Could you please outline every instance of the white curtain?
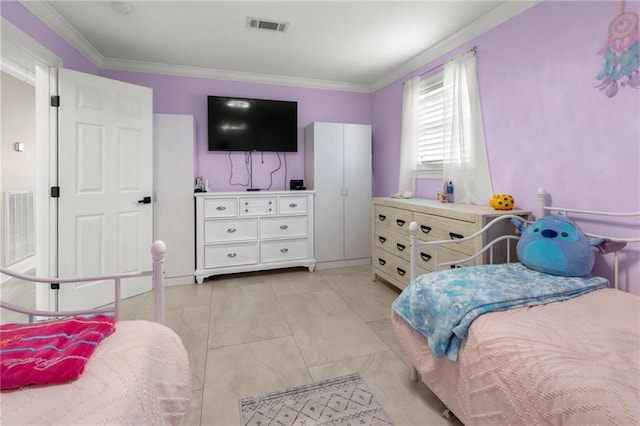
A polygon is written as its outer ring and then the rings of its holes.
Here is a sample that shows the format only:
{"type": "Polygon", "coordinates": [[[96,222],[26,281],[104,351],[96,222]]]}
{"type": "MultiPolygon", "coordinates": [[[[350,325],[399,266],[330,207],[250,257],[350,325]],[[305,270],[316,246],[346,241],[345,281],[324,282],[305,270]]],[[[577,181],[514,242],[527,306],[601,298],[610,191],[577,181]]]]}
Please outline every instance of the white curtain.
{"type": "Polygon", "coordinates": [[[415,167],[416,169],[415,157],[417,148],[418,132],[418,103],[420,92],[420,76],[416,76],[404,82],[401,139],[400,162],[398,192],[410,191],[415,194],[415,167]]]}
{"type": "Polygon", "coordinates": [[[479,95],[476,67],[476,55],[475,50],[469,50],[444,64],[444,100],[445,114],[443,167],[445,181],[454,183],[454,202],[486,205],[492,197],[493,193],[489,170],[484,134],[483,120],[479,95]]]}

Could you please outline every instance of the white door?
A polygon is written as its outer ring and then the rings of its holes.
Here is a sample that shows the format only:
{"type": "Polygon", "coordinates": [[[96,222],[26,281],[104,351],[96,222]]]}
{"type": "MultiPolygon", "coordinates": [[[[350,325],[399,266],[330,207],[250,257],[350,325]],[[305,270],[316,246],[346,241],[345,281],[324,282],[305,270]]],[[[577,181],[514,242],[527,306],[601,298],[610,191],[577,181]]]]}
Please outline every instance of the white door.
{"type": "Polygon", "coordinates": [[[344,259],[358,259],[371,257],[372,226],[370,221],[372,216],[372,174],[371,127],[367,125],[344,124],[344,185],[346,189],[345,199],[344,259]]]}
{"type": "MultiPolygon", "coordinates": [[[[153,176],[152,117],[152,89],[64,69],[59,69],[59,89],[58,182],[60,189],[58,204],[58,274],[60,278],[143,271],[151,269],[152,264],[150,252],[153,228],[153,205],[138,202],[152,195],[153,176]]],[[[113,302],[113,283],[96,282],[91,284],[59,286],[58,306],[61,311],[102,306],[113,302]]],[[[151,290],[151,277],[123,281],[122,292],[124,298],[151,290]]]]}

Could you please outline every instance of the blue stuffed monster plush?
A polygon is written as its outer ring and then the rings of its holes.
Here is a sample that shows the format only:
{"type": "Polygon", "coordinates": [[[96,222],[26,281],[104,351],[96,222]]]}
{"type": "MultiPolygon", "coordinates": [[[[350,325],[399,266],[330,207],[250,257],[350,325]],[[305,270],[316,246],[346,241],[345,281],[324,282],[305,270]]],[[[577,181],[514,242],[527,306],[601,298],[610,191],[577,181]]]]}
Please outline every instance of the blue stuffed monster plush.
{"type": "Polygon", "coordinates": [[[522,234],[517,246],[517,254],[519,259],[523,264],[531,269],[555,275],[580,277],[589,276],[595,261],[595,253],[601,250],[597,246],[602,243],[604,239],[589,239],[576,224],[565,216],[558,214],[554,214],[537,220],[527,228],[521,222],[515,221],[514,222],[522,234]]]}

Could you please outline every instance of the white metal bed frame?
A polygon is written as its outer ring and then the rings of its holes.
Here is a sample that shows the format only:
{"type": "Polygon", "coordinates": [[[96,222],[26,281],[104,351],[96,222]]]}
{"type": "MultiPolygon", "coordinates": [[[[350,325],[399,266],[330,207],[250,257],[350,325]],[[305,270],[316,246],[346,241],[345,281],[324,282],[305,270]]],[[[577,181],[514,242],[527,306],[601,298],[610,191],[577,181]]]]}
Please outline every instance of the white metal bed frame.
{"type": "Polygon", "coordinates": [[[0,267],[0,273],[19,279],[38,283],[57,284],[64,285],[100,281],[114,281],[115,302],[113,306],[95,309],[68,311],[48,311],[28,309],[2,301],[0,301],[0,308],[28,315],[28,323],[33,323],[38,317],[51,318],[102,314],[114,316],[116,320],[120,320],[121,292],[121,281],[132,278],[151,276],[153,281],[154,303],[154,321],[164,325],[164,265],[166,250],[166,246],[163,241],[157,240],[151,245],[151,252],[153,259],[153,265],[152,270],[134,273],[116,274],[91,277],[86,277],[65,279],[37,277],[14,272],[4,267],[0,267]]]}
{"type": "MultiPolygon", "coordinates": [[[[499,242],[506,241],[506,261],[511,262],[511,244],[520,238],[516,235],[504,235],[493,240],[478,252],[466,258],[448,262],[438,263],[438,247],[461,243],[479,237],[490,227],[499,221],[510,220],[516,220],[526,224],[531,222],[519,216],[513,215],[505,215],[497,218],[475,233],[461,239],[424,242],[418,239],[419,225],[415,222],[411,222],[409,226],[410,240],[410,272],[411,282],[417,277],[418,253],[419,247],[432,246],[433,252],[432,256],[434,272],[446,267],[454,267],[459,264],[472,261],[489,251],[489,263],[492,264],[494,248],[499,242]]],[[[538,206],[538,218],[543,217],[554,211],[565,215],[569,213],[578,214],[617,217],[640,217],[640,212],[609,212],[546,206],[548,194],[544,188],[539,188],[537,192],[538,206]]],[[[616,237],[586,233],[586,235],[596,238],[605,238],[622,242],[640,242],[640,237],[616,237]]],[[[614,286],[617,290],[619,283],[619,263],[618,252],[614,252],[614,286]]],[[[419,378],[417,369],[412,365],[411,370],[411,379],[416,382],[419,378]]],[[[445,411],[444,417],[448,416],[445,411]]]]}
{"type": "MultiPolygon", "coordinates": [[[[409,226],[411,248],[410,257],[410,273],[411,280],[415,279],[418,275],[417,269],[418,249],[427,246],[433,246],[433,272],[446,267],[451,267],[466,262],[473,261],[488,251],[489,255],[489,263],[493,265],[493,256],[495,245],[506,240],[506,261],[511,262],[511,244],[520,238],[516,235],[504,235],[493,240],[478,252],[466,258],[453,261],[438,263],[438,247],[446,245],[458,244],[462,242],[472,240],[482,235],[489,228],[498,222],[506,220],[516,220],[525,224],[532,223],[519,216],[513,215],[504,215],[495,219],[475,233],[461,239],[424,242],[418,239],[419,224],[412,222],[409,226]]],[[[556,211],[564,215],[573,214],[578,214],[617,217],[640,217],[640,212],[609,212],[546,206],[548,194],[544,188],[539,188],[537,192],[538,204],[538,218],[546,216],[548,212],[556,211]]],[[[617,237],[588,233],[584,234],[594,238],[606,238],[621,242],[640,242],[640,237],[617,237]]],[[[618,289],[618,273],[619,263],[618,252],[614,252],[614,287],[618,289]]]]}

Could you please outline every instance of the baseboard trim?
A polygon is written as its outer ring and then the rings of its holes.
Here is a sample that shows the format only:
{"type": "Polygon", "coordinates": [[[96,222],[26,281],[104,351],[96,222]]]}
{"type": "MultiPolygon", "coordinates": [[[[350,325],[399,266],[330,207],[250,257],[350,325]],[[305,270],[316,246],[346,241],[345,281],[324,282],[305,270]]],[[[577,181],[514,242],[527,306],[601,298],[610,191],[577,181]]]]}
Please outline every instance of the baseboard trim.
{"type": "Polygon", "coordinates": [[[165,286],[172,286],[185,285],[194,284],[195,282],[195,276],[193,275],[185,275],[187,276],[168,277],[170,278],[165,277],[164,280],[165,286]]]}
{"type": "Polygon", "coordinates": [[[347,267],[356,266],[367,265],[371,265],[371,258],[370,257],[366,258],[345,260],[325,262],[316,262],[316,269],[320,270],[323,269],[327,269],[347,267]]]}

